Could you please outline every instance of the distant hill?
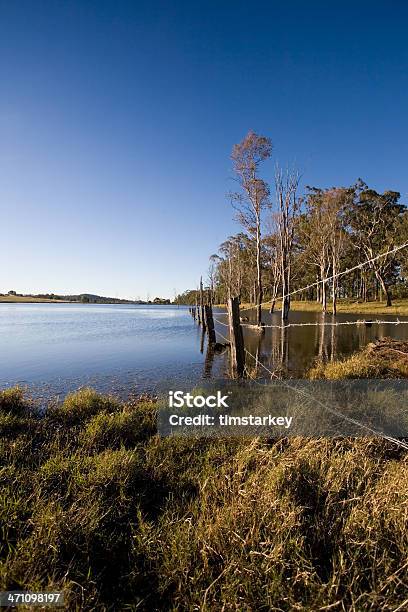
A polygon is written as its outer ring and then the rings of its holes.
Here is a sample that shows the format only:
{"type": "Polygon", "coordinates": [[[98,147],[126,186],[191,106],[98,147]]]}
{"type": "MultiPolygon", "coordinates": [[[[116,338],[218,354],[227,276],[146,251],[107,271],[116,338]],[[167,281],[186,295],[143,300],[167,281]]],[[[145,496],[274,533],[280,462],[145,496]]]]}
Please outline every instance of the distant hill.
{"type": "Polygon", "coordinates": [[[170,300],[157,297],[152,301],[134,300],[128,300],[124,299],[101,296],[93,294],[85,293],[74,295],[58,295],[53,293],[35,294],[19,294],[14,291],[10,291],[6,294],[0,294],[0,301],[7,302],[36,302],[52,302],[56,301],[65,302],[86,303],[97,304],[142,304],[140,305],[158,304],[167,305],[171,303],[170,300]]]}

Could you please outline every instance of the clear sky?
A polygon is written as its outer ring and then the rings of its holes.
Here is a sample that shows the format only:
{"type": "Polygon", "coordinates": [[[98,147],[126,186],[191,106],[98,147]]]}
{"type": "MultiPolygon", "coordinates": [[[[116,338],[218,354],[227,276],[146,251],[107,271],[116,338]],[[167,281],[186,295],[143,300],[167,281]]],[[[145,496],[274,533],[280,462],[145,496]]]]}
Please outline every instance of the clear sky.
{"type": "Polygon", "coordinates": [[[220,1],[29,0],[0,0],[0,291],[73,293],[88,292],[121,297],[172,297],[174,289],[193,288],[219,243],[238,229],[226,194],[232,189],[230,150],[251,129],[271,137],[275,153],[263,176],[272,178],[274,162],[297,164],[304,176],[304,183],[317,186],[349,185],[359,176],[375,189],[396,189],[408,202],[408,47],[407,40],[408,2],[401,0],[220,1]]]}

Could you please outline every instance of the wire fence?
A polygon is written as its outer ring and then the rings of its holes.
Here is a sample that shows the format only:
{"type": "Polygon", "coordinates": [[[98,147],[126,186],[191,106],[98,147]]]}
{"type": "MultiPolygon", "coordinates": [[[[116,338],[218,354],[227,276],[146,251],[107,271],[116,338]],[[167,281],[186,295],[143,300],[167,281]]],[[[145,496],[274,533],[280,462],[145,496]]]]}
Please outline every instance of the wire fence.
{"type": "MultiPolygon", "coordinates": [[[[280,377],[266,366],[248,350],[244,348],[246,354],[250,357],[269,374],[271,379],[275,379],[284,387],[299,394],[322,407],[324,409],[338,418],[340,418],[351,424],[360,428],[377,437],[380,437],[397,446],[406,450],[408,450],[408,443],[403,440],[388,435],[373,428],[368,425],[340,412],[331,406],[324,403],[313,395],[304,390],[292,385],[280,377]]],[[[244,368],[249,378],[256,382],[256,378],[252,376],[252,375],[247,367],[244,368]]],[[[218,333],[226,342],[230,342],[224,335],[219,332],[218,333]]]]}
{"type": "MultiPolygon", "coordinates": [[[[256,364],[263,368],[271,378],[276,379],[280,384],[286,388],[296,392],[314,402],[335,416],[363,429],[373,435],[378,436],[408,451],[408,443],[378,431],[370,426],[340,412],[333,407],[321,402],[318,398],[302,389],[293,386],[289,383],[281,378],[264,364],[245,347],[244,348],[245,354],[252,358],[256,364]]],[[[408,321],[402,321],[398,319],[393,321],[377,319],[360,319],[353,321],[323,321],[296,323],[262,325],[263,328],[287,329],[292,327],[323,326],[338,327],[342,326],[361,325],[370,326],[374,324],[395,325],[408,324],[408,321]]],[[[289,297],[328,282],[362,268],[382,258],[400,251],[408,246],[408,242],[391,249],[372,258],[340,272],[336,274],[317,281],[299,289],[294,290],[282,297],[289,297]]],[[[256,378],[252,376],[247,366],[244,366],[247,376],[256,382],[256,378]]],[[[229,325],[217,318],[213,320],[218,324],[229,328],[229,325]]],[[[241,313],[246,311],[253,310],[255,306],[240,308],[241,313]]],[[[228,343],[230,342],[221,332],[217,331],[218,335],[228,343]]],[[[249,323],[242,322],[241,326],[250,328],[254,326],[249,323]]],[[[263,306],[270,304],[272,300],[260,304],[263,306]]]]}
{"type": "MultiPolygon", "coordinates": [[[[354,266],[330,276],[324,278],[299,289],[294,290],[282,296],[282,299],[292,296],[325,283],[362,268],[384,257],[394,254],[407,247],[408,247],[408,242],[393,248],[384,253],[380,254],[354,266]]],[[[242,312],[254,309],[257,306],[251,306],[240,309],[241,313],[242,312]]],[[[274,300],[269,300],[262,303],[261,306],[269,305],[274,300]]]]}
{"type": "MultiPolygon", "coordinates": [[[[290,323],[282,325],[274,324],[269,325],[265,324],[262,324],[262,328],[269,329],[267,328],[278,329],[285,329],[293,327],[305,327],[310,326],[317,327],[324,326],[335,327],[340,326],[361,325],[370,326],[375,324],[378,325],[382,324],[395,325],[408,325],[408,320],[404,321],[398,320],[389,321],[389,320],[368,319],[366,320],[362,320],[339,322],[340,321],[328,322],[314,322],[294,323],[290,323]]],[[[230,327],[226,323],[214,317],[214,321],[223,326],[230,327]]],[[[255,326],[248,323],[241,323],[242,328],[243,327],[253,328],[255,326]]]]}

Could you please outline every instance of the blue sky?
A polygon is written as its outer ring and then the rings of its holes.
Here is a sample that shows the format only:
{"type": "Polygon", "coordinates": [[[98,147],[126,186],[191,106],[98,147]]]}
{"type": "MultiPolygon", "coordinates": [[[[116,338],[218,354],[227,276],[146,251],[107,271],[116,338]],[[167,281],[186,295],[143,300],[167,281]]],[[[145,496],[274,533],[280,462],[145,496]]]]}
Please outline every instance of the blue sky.
{"type": "Polygon", "coordinates": [[[0,291],[73,293],[86,292],[125,297],[172,296],[174,291],[193,287],[208,267],[208,258],[225,238],[238,229],[226,194],[232,189],[230,150],[251,129],[271,137],[274,145],[273,159],[265,168],[264,177],[272,179],[274,162],[296,164],[303,174],[305,184],[320,186],[349,185],[360,176],[373,188],[401,190],[403,201],[408,202],[408,111],[408,47],[406,40],[408,5],[404,0],[302,1],[275,2],[209,1],[140,2],[132,1],[0,0],[0,291]]]}

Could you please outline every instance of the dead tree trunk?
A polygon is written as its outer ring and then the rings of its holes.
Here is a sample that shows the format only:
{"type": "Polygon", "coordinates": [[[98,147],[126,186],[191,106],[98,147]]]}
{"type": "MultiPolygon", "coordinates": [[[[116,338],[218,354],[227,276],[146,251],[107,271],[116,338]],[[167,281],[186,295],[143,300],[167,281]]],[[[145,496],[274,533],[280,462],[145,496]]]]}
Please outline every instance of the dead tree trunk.
{"type": "Polygon", "coordinates": [[[333,315],[337,315],[337,280],[336,273],[337,275],[336,259],[334,255],[333,254],[332,269],[332,301],[333,299],[332,306],[332,311],[333,315]]]}
{"type": "Polygon", "coordinates": [[[260,223],[259,214],[256,217],[257,222],[256,241],[256,264],[257,268],[256,291],[256,324],[261,327],[262,321],[262,306],[263,292],[262,281],[261,258],[261,240],[260,223]]]}

